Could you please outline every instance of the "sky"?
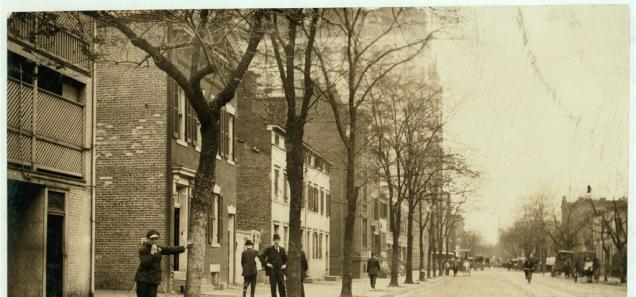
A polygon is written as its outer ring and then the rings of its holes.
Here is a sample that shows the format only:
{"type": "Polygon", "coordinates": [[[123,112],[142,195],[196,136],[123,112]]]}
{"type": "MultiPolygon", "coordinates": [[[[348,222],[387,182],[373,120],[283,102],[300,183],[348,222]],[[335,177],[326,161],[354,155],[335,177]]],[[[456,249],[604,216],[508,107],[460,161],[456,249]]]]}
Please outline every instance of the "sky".
{"type": "Polygon", "coordinates": [[[480,231],[488,243],[496,243],[498,226],[505,227],[513,223],[522,204],[538,191],[550,191],[557,207],[564,195],[570,200],[584,195],[588,184],[592,187],[592,197],[622,197],[628,194],[629,98],[629,10],[627,6],[536,6],[532,7],[471,7],[462,9],[463,21],[456,38],[438,41],[433,45],[441,84],[444,89],[444,100],[447,125],[444,131],[446,146],[451,150],[463,153],[468,162],[481,173],[478,190],[472,195],[466,209],[466,229],[480,231]]]}

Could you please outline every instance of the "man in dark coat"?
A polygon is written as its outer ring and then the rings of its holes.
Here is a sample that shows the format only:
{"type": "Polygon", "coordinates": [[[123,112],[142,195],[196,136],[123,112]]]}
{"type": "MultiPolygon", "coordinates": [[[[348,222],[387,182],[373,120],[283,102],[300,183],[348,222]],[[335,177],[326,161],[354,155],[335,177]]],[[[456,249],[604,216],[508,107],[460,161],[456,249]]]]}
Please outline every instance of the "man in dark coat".
{"type": "Polygon", "coordinates": [[[156,243],[159,237],[159,232],[155,230],[151,230],[147,232],[146,237],[142,242],[142,246],[139,250],[139,255],[140,263],[135,276],[137,297],[157,297],[157,288],[161,281],[161,265],[162,255],[178,254],[184,252],[186,249],[191,247],[192,243],[190,242],[185,246],[174,247],[164,246],[160,246],[156,243]]]}
{"type": "Polygon", "coordinates": [[[245,249],[242,253],[241,258],[242,274],[244,278],[243,293],[243,297],[246,297],[247,288],[251,285],[251,297],[254,297],[257,277],[257,271],[256,262],[255,258],[258,257],[258,252],[252,248],[253,244],[251,240],[247,240],[245,243],[245,249]]]}
{"type": "Polygon", "coordinates": [[[380,266],[379,261],[375,258],[375,254],[371,253],[371,258],[368,259],[367,266],[367,272],[369,276],[370,280],[370,284],[373,289],[375,289],[376,280],[379,269],[380,271],[380,266]]]}
{"type": "Polygon", "coordinates": [[[301,297],[305,297],[304,286],[304,280],[307,276],[308,266],[308,262],[305,253],[302,249],[302,244],[300,245],[301,249],[301,260],[300,258],[301,264],[301,297]]]}
{"type": "Polygon", "coordinates": [[[279,297],[286,297],[286,294],[284,278],[284,271],[286,267],[287,257],[284,248],[279,246],[280,241],[280,237],[278,234],[274,234],[273,239],[274,244],[266,249],[260,256],[260,260],[269,277],[271,292],[272,297],[277,297],[276,289],[278,286],[279,297]]]}

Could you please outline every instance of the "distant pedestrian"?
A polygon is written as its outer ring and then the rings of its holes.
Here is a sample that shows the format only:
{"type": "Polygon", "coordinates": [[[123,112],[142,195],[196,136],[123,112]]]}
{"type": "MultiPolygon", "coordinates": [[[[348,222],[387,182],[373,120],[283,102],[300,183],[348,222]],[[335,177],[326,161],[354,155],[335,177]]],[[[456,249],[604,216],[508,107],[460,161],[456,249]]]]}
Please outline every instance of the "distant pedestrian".
{"type": "Polygon", "coordinates": [[[161,265],[162,255],[178,254],[183,252],[192,246],[192,242],[189,241],[186,246],[170,247],[172,246],[160,246],[156,243],[159,238],[159,232],[155,230],[151,230],[146,233],[146,238],[142,240],[142,246],[139,250],[139,256],[140,262],[135,276],[137,297],[157,297],[157,288],[161,281],[161,265]]]}
{"type": "Polygon", "coordinates": [[[260,260],[264,267],[266,267],[266,271],[269,277],[271,292],[271,297],[277,297],[276,290],[278,286],[279,297],[286,297],[285,283],[284,278],[284,271],[286,268],[287,257],[284,248],[279,246],[280,241],[280,237],[278,234],[274,234],[273,239],[274,244],[266,249],[260,256],[260,260]]]}
{"type": "Polygon", "coordinates": [[[375,289],[375,287],[377,275],[380,269],[380,265],[378,260],[375,258],[375,254],[373,252],[368,260],[367,265],[367,272],[369,276],[371,288],[375,289]]]}
{"type": "Polygon", "coordinates": [[[302,244],[300,245],[301,251],[301,297],[305,297],[304,286],[304,281],[307,276],[308,266],[308,262],[305,253],[302,249],[302,244]]]}
{"type": "Polygon", "coordinates": [[[245,243],[245,249],[242,253],[241,257],[242,275],[244,279],[243,290],[243,297],[246,297],[246,294],[248,286],[252,286],[251,287],[250,297],[254,297],[257,278],[257,271],[256,260],[255,260],[258,256],[258,252],[253,248],[253,244],[251,240],[247,240],[245,243]]]}

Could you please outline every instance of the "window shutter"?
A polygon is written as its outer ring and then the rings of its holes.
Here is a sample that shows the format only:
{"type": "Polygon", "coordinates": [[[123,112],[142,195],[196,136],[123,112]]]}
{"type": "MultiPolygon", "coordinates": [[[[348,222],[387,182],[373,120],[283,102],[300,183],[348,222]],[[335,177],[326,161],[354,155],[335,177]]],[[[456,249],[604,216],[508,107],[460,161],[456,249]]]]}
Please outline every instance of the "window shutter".
{"type": "Polygon", "coordinates": [[[232,160],[237,161],[237,134],[236,117],[234,116],[231,117],[233,131],[232,132],[232,149],[233,147],[232,154],[232,160]]]}
{"type": "Polygon", "coordinates": [[[178,95],[179,89],[178,85],[172,80],[170,80],[169,87],[169,95],[171,99],[170,102],[174,103],[173,104],[173,137],[178,139],[179,137],[179,97],[178,95]]]}
{"type": "Polygon", "coordinates": [[[207,227],[208,240],[209,244],[212,244],[214,241],[213,226],[215,218],[213,212],[214,210],[212,205],[211,204],[208,208],[208,229],[207,227]]]}
{"type": "Polygon", "coordinates": [[[226,156],[226,147],[225,149],[226,143],[226,132],[225,128],[226,124],[226,115],[224,111],[220,111],[220,132],[219,143],[220,153],[221,157],[225,158],[226,156]]]}
{"type": "Polygon", "coordinates": [[[217,195],[218,201],[218,214],[217,212],[218,220],[218,242],[221,243],[223,236],[224,232],[223,225],[223,217],[225,216],[225,212],[223,210],[223,199],[221,195],[217,195]]]}

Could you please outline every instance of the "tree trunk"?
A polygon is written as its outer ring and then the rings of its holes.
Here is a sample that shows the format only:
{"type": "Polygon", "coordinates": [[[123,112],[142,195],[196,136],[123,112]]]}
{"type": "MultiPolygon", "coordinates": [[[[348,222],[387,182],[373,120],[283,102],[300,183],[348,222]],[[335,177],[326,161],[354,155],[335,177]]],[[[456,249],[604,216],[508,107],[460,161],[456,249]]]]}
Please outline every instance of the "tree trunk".
{"type": "Polygon", "coordinates": [[[304,149],[302,141],[302,133],[297,133],[297,128],[288,130],[289,137],[285,140],[292,144],[291,149],[286,152],[286,167],[288,174],[288,179],[290,186],[290,191],[291,197],[290,201],[289,224],[289,241],[288,260],[286,270],[286,280],[287,294],[290,296],[301,296],[301,278],[300,255],[301,233],[300,229],[301,223],[301,218],[302,196],[304,176],[304,149]]]}
{"type": "Polygon", "coordinates": [[[401,210],[401,206],[398,202],[396,207],[391,200],[392,209],[390,218],[392,227],[391,229],[393,241],[392,246],[391,268],[390,275],[390,287],[398,287],[399,260],[399,240],[400,232],[401,210]]]}
{"type": "Polygon", "coordinates": [[[186,285],[184,297],[196,297],[200,296],[201,279],[204,269],[206,244],[207,216],[213,197],[215,181],[215,173],[216,157],[218,145],[218,122],[212,121],[211,123],[203,124],[201,128],[202,144],[198,169],[195,175],[195,181],[193,195],[191,202],[190,216],[188,230],[188,237],[193,243],[192,247],[188,250],[187,259],[186,285]]]}
{"type": "Polygon", "coordinates": [[[435,270],[436,270],[434,258],[435,248],[435,235],[434,228],[436,216],[434,209],[435,205],[435,201],[431,207],[431,219],[429,227],[429,242],[428,269],[427,267],[428,273],[428,278],[437,276],[435,270]],[[432,276],[431,274],[432,271],[432,276]]]}
{"type": "Polygon", "coordinates": [[[398,285],[399,260],[399,250],[400,252],[399,245],[399,230],[393,232],[392,258],[391,263],[390,282],[389,286],[392,287],[397,287],[398,285]]]}
{"type": "MultiPolygon", "coordinates": [[[[355,186],[355,134],[351,131],[350,146],[347,150],[347,174],[346,178],[347,204],[347,216],[345,221],[345,225],[343,253],[343,265],[341,290],[340,297],[349,297],[353,296],[352,291],[352,266],[353,233],[355,226],[355,219],[357,203],[358,190],[355,186]]],[[[353,127],[351,130],[354,131],[353,127]]]]}
{"type": "Polygon", "coordinates": [[[413,269],[412,261],[413,249],[413,230],[414,212],[414,208],[409,201],[409,208],[407,216],[407,251],[405,269],[406,276],[405,283],[408,284],[414,284],[412,273],[413,269]]]}
{"type": "Polygon", "coordinates": [[[424,266],[424,234],[425,226],[422,222],[423,218],[422,211],[422,203],[420,200],[419,209],[419,224],[418,222],[419,228],[419,280],[423,282],[426,278],[426,277],[422,270],[424,266]]]}

